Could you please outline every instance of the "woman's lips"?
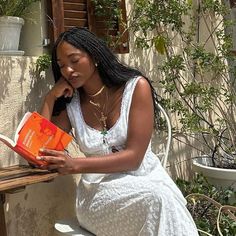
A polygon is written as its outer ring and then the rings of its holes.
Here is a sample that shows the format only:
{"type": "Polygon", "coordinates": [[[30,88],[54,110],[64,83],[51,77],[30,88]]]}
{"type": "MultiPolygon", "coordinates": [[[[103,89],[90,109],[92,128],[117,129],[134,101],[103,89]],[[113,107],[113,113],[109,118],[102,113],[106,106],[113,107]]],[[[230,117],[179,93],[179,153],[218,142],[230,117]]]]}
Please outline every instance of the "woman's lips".
{"type": "Polygon", "coordinates": [[[71,83],[74,83],[78,81],[79,77],[78,76],[76,77],[70,77],[68,81],[71,83]]]}

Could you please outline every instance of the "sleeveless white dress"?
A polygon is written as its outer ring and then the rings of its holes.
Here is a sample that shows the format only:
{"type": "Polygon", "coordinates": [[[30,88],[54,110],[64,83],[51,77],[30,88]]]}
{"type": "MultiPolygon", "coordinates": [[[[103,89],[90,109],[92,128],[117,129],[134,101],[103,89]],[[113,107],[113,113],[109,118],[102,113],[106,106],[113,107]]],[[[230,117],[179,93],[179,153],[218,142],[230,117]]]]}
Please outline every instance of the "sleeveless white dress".
{"type": "MultiPolygon", "coordinates": [[[[182,194],[162,166],[157,156],[151,150],[150,144],[141,165],[138,170],[129,172],[106,174],[83,174],[79,183],[77,191],[76,209],[79,222],[81,226],[98,236],[198,236],[196,227],[190,214],[186,207],[186,201],[182,194]]],[[[70,121],[75,130],[75,134],[81,150],[85,155],[87,159],[90,156],[101,156],[111,152],[113,147],[118,150],[122,150],[126,143],[129,112],[132,99],[132,95],[139,77],[131,79],[127,82],[123,93],[120,116],[114,126],[107,131],[106,138],[106,142],[104,142],[101,132],[87,125],[84,120],[81,110],[79,96],[76,92],[71,102],[67,106],[67,110],[70,121]]]]}

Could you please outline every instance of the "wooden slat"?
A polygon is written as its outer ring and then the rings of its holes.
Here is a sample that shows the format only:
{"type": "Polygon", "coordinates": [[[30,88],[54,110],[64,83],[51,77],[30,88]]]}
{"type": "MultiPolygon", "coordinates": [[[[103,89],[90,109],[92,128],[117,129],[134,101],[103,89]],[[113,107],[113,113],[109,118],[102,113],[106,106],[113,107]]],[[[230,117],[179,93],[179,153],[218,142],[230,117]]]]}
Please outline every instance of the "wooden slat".
{"type": "Polygon", "coordinates": [[[77,26],[77,24],[86,22],[86,19],[78,19],[70,18],[66,18],[64,19],[65,25],[65,26],[72,25],[76,24],[77,26]]]}
{"type": "Polygon", "coordinates": [[[71,11],[65,10],[64,13],[64,17],[67,18],[76,18],[83,19],[87,19],[87,12],[85,11],[71,11]]]}
{"type": "MultiPolygon", "coordinates": [[[[7,192],[13,189],[18,189],[22,187],[24,187],[28,185],[42,182],[46,182],[54,179],[59,174],[56,172],[49,172],[44,170],[36,169],[28,169],[28,173],[23,176],[15,176],[13,175],[11,179],[9,175],[8,177],[10,178],[6,179],[0,180],[0,192],[7,192]]],[[[24,168],[22,168],[23,170],[24,173],[24,168]]],[[[11,172],[11,171],[12,170],[8,171],[11,172]]]]}
{"type": "Polygon", "coordinates": [[[87,0],[64,0],[65,3],[82,3],[86,4],[87,0]]]}
{"type": "Polygon", "coordinates": [[[74,27],[81,27],[88,28],[87,24],[86,26],[82,26],[76,25],[78,26],[65,26],[65,30],[68,30],[74,27]]]}
{"type": "Polygon", "coordinates": [[[68,27],[72,27],[74,26],[81,27],[85,27],[89,24],[87,24],[87,20],[79,19],[65,19],[64,21],[65,29],[68,27]]]}
{"type": "Polygon", "coordinates": [[[12,166],[10,167],[0,168],[0,185],[2,180],[10,179],[14,178],[28,175],[36,173],[47,173],[49,172],[41,169],[33,168],[29,166],[12,166]]]}
{"type": "Polygon", "coordinates": [[[68,10],[81,11],[85,11],[86,9],[86,4],[80,3],[82,4],[78,3],[79,4],[72,3],[68,3],[64,2],[64,10],[68,10]]]}

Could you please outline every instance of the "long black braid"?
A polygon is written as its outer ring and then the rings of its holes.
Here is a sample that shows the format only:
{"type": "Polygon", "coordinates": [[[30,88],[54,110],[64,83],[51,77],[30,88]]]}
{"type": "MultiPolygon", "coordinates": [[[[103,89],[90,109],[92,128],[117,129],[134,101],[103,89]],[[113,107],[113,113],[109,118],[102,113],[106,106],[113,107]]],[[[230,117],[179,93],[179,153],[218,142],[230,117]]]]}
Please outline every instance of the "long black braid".
{"type": "MultiPolygon", "coordinates": [[[[101,78],[103,83],[108,87],[119,87],[123,85],[130,79],[138,76],[142,76],[147,80],[151,87],[154,104],[155,120],[155,124],[158,124],[159,117],[157,104],[159,100],[158,96],[151,83],[149,79],[146,77],[139,71],[126,65],[121,63],[112,51],[106,46],[105,42],[96,36],[91,32],[85,28],[74,27],[60,34],[57,40],[54,45],[52,53],[52,67],[55,83],[60,79],[62,75],[59,66],[57,62],[57,56],[56,51],[58,46],[61,41],[65,41],[70,44],[79,49],[86,52],[97,64],[98,72],[101,78]]],[[[54,106],[53,115],[56,115],[66,108],[66,103],[70,102],[72,98],[68,98],[60,97],[56,102],[54,106]]]]}

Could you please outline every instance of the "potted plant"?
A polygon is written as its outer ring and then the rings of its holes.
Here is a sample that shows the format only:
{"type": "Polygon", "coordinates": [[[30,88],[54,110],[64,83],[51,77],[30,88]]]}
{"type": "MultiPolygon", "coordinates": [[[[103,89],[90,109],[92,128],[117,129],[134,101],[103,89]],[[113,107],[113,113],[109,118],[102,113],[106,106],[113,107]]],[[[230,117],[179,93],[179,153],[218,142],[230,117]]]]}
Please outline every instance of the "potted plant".
{"type": "Polygon", "coordinates": [[[216,171],[219,171],[221,177],[227,176],[232,178],[231,185],[236,179],[236,87],[235,78],[236,74],[235,65],[235,53],[233,49],[232,31],[234,23],[230,17],[231,7],[227,5],[227,1],[213,0],[183,1],[169,0],[168,3],[164,0],[152,1],[145,1],[135,0],[132,6],[132,10],[129,21],[130,26],[129,30],[134,36],[137,46],[143,49],[154,48],[160,56],[159,65],[159,92],[162,85],[163,93],[162,95],[164,104],[172,112],[174,137],[181,142],[184,140],[179,138],[185,136],[186,143],[192,147],[192,153],[196,153],[194,163],[196,170],[206,173],[203,169],[199,170],[200,166],[204,168],[210,169],[211,178],[216,178],[216,171]]]}
{"type": "Polygon", "coordinates": [[[24,20],[23,18],[29,7],[33,2],[40,1],[38,0],[0,0],[0,54],[9,55],[21,55],[25,53],[22,51],[18,51],[20,37],[21,29],[24,24],[24,20]]]}

